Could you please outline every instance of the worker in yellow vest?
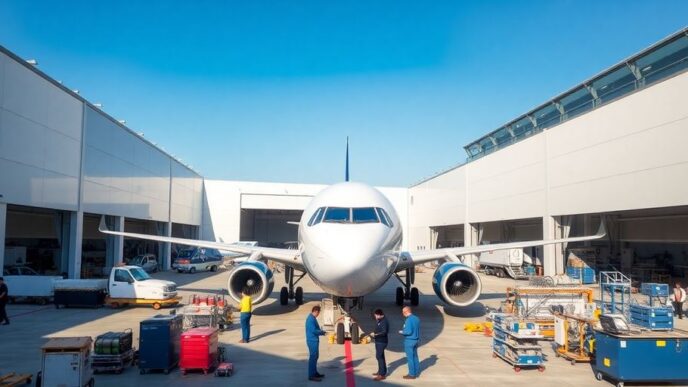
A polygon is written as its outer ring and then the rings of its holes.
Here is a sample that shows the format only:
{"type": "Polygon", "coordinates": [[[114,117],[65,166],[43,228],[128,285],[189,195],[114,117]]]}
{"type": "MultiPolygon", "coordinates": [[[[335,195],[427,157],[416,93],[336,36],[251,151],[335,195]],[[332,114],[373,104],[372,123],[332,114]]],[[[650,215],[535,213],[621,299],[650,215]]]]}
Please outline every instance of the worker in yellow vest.
{"type": "Polygon", "coordinates": [[[252,301],[246,290],[241,293],[242,297],[240,303],[240,320],[242,332],[242,339],[239,343],[248,343],[250,339],[250,322],[252,314],[252,301]]]}

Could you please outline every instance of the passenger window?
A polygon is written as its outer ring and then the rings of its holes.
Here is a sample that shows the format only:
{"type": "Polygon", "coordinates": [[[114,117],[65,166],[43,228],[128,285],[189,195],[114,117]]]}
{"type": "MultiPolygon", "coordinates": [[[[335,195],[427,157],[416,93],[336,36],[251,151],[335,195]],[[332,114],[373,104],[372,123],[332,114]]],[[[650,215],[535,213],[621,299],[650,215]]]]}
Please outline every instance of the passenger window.
{"type": "Polygon", "coordinates": [[[323,222],[342,223],[346,223],[350,221],[351,213],[351,208],[332,207],[328,207],[325,212],[325,216],[324,217],[323,222]]]}
{"type": "Polygon", "coordinates": [[[373,207],[367,208],[352,208],[352,218],[354,223],[377,223],[379,222],[377,213],[373,207]]]}

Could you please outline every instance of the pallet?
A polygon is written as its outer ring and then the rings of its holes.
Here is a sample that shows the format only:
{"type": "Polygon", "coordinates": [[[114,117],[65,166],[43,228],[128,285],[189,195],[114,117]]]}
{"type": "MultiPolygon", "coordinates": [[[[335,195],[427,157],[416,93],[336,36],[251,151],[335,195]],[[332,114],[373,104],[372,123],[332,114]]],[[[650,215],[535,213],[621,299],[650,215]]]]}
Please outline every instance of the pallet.
{"type": "Polygon", "coordinates": [[[127,365],[133,365],[134,355],[134,350],[131,349],[119,355],[103,355],[95,354],[91,357],[93,373],[109,372],[120,373],[125,369],[127,365]]]}
{"type": "Polygon", "coordinates": [[[31,384],[32,380],[32,374],[16,374],[13,372],[6,374],[0,376],[0,386],[4,387],[8,387],[17,386],[24,384],[31,384]]]}
{"type": "Polygon", "coordinates": [[[153,371],[161,371],[162,373],[166,375],[170,373],[170,371],[178,366],[178,362],[173,363],[175,364],[170,365],[170,367],[166,368],[140,368],[139,371],[141,375],[143,375],[147,373],[151,373],[153,371]]]}

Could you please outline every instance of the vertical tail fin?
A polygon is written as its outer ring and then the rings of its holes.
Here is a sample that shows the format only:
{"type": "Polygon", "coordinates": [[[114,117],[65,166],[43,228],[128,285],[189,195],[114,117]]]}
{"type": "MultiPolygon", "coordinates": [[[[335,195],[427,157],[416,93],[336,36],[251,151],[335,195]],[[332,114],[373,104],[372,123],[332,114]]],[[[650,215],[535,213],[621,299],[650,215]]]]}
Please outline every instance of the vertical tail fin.
{"type": "Polygon", "coordinates": [[[349,138],[347,135],[346,148],[346,157],[345,176],[345,181],[348,182],[349,180],[349,138]]]}

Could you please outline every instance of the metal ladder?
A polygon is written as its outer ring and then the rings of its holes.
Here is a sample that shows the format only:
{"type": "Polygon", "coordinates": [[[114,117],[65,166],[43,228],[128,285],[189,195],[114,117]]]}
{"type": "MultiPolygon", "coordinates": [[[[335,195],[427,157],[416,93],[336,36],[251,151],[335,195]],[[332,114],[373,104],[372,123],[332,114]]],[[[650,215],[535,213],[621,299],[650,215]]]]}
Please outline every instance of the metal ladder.
{"type": "Polygon", "coordinates": [[[631,296],[631,279],[619,271],[604,271],[599,273],[600,295],[600,306],[603,314],[622,314],[628,318],[630,311],[630,305],[632,301],[631,296]]]}

